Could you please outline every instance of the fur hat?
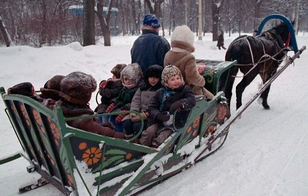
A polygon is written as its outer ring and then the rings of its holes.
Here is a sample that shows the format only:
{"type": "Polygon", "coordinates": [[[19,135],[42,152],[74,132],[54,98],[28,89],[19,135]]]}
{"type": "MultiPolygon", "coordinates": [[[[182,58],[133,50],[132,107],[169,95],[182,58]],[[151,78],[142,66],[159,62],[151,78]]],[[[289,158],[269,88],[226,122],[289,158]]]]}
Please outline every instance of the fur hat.
{"type": "Polygon", "coordinates": [[[160,23],[158,19],[155,15],[151,14],[146,14],[144,17],[143,22],[143,26],[149,26],[154,28],[158,28],[160,27],[160,23]]]}
{"type": "Polygon", "coordinates": [[[10,88],[8,88],[8,94],[18,94],[31,97],[34,93],[34,89],[33,85],[29,82],[25,82],[17,84],[10,88]]]}
{"type": "Polygon", "coordinates": [[[145,77],[146,81],[149,77],[155,77],[161,79],[161,75],[163,70],[163,67],[159,65],[155,64],[156,65],[152,65],[147,68],[145,72],[145,77]]]}
{"type": "Polygon", "coordinates": [[[64,77],[61,81],[60,86],[61,90],[59,94],[62,99],[66,101],[74,104],[83,105],[87,105],[91,98],[91,94],[96,90],[97,84],[94,78],[90,75],[80,72],[76,71],[78,72],[73,72],[64,77]]]}
{"type": "Polygon", "coordinates": [[[180,26],[177,26],[172,33],[171,38],[171,43],[175,41],[179,41],[187,43],[193,46],[194,44],[194,35],[193,33],[188,26],[184,25],[180,26]]]}
{"type": "Polygon", "coordinates": [[[125,64],[117,64],[111,71],[111,72],[116,78],[120,78],[120,74],[123,69],[128,65],[125,64]]]}
{"type": "MultiPolygon", "coordinates": [[[[136,86],[139,82],[142,77],[143,77],[143,73],[141,68],[139,64],[137,63],[131,63],[133,64],[129,64],[122,70],[120,76],[122,84],[124,80],[124,76],[128,78],[133,81],[133,85],[132,87],[136,86]]],[[[123,85],[125,86],[124,83],[123,85]]]]}
{"type": "Polygon", "coordinates": [[[59,100],[60,98],[59,94],[60,88],[60,84],[62,80],[65,76],[61,75],[55,75],[49,80],[45,83],[44,88],[40,88],[41,94],[40,96],[44,98],[50,98],[54,100],[59,100]]]}
{"type": "Polygon", "coordinates": [[[181,73],[180,68],[179,70],[176,66],[172,65],[167,65],[169,66],[164,67],[164,69],[163,69],[161,78],[162,80],[162,84],[167,87],[169,87],[168,84],[168,79],[172,76],[178,75],[182,78],[181,79],[183,82],[184,83],[183,77],[181,73]]]}

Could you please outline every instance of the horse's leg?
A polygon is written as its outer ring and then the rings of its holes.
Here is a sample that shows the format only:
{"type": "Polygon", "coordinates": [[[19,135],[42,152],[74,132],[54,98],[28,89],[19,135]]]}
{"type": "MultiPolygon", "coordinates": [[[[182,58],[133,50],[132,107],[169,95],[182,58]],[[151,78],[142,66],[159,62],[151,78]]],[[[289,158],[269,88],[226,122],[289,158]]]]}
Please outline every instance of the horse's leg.
{"type": "MultiPolygon", "coordinates": [[[[266,109],[270,109],[270,105],[269,107],[267,100],[271,85],[269,85],[261,95],[260,97],[262,98],[262,104],[265,110],[266,109]]],[[[275,74],[277,70],[275,70],[270,74],[271,73],[261,74],[260,75],[263,81],[263,84],[269,80],[271,76],[275,74]]]]}
{"type": "Polygon", "coordinates": [[[255,69],[256,70],[252,70],[251,72],[244,76],[240,83],[236,86],[236,109],[240,108],[242,104],[242,95],[245,89],[254,79],[258,73],[259,72],[255,69]]]}

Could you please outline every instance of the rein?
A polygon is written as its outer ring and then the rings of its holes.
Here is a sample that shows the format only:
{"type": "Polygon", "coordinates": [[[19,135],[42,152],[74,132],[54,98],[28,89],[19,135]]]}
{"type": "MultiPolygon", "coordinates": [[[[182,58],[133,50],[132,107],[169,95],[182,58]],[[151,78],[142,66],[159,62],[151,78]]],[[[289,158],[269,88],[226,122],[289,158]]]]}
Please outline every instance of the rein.
{"type": "MultiPolygon", "coordinates": [[[[281,49],[275,54],[272,56],[265,53],[265,49],[264,44],[261,40],[264,55],[259,58],[258,62],[255,63],[254,61],[252,48],[247,36],[245,36],[245,40],[247,41],[250,52],[251,58],[252,63],[246,64],[236,64],[236,66],[253,66],[247,73],[242,76],[232,76],[235,77],[243,77],[250,73],[258,64],[263,63],[265,67],[265,62],[269,61],[267,60],[272,60],[277,62],[280,63],[283,61],[283,57],[281,60],[276,59],[275,57],[285,50],[286,45],[287,47],[287,43],[290,39],[290,36],[288,36],[288,41],[287,39],[286,44],[284,44],[280,36],[274,32],[272,32],[275,36],[278,39],[276,40],[280,43],[275,42],[281,49]],[[262,60],[263,59],[265,60],[262,60]]],[[[267,32],[265,33],[264,34],[265,38],[270,39],[274,41],[272,36],[271,33],[267,32]]],[[[242,37],[244,37],[243,35],[242,37]]]]}

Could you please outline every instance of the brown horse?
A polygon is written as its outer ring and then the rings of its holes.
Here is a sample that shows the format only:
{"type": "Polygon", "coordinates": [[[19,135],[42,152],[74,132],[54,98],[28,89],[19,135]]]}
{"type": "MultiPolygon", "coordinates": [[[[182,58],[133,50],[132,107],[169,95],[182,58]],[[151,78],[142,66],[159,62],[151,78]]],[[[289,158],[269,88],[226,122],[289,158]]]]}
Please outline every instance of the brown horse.
{"type": "MultiPolygon", "coordinates": [[[[263,83],[269,80],[272,75],[276,73],[278,67],[287,53],[287,46],[291,45],[290,40],[290,36],[288,28],[286,24],[283,22],[278,25],[268,30],[257,36],[241,36],[235,39],[229,46],[225,56],[225,61],[230,61],[237,60],[237,64],[231,69],[227,84],[225,91],[225,94],[229,104],[230,104],[232,93],[232,89],[236,75],[239,69],[244,75],[241,81],[236,87],[236,108],[238,109],[242,104],[242,94],[245,89],[254,79],[258,74],[261,76],[263,83]]],[[[262,104],[265,109],[271,109],[267,102],[270,86],[261,94],[262,104]]]]}

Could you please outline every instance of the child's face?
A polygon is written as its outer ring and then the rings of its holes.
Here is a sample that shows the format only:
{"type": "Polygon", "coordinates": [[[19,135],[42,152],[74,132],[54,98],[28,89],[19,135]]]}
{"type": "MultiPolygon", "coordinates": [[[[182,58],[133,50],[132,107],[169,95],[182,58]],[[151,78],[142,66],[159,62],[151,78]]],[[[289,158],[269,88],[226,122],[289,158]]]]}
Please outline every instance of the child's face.
{"type": "Polygon", "coordinates": [[[159,81],[161,79],[154,77],[150,77],[149,76],[148,81],[151,86],[155,86],[159,81]]]}
{"type": "Polygon", "coordinates": [[[171,76],[168,80],[167,82],[169,87],[169,88],[174,89],[175,89],[181,86],[182,84],[183,83],[181,78],[180,75],[173,75],[175,76],[171,76]]]}
{"type": "Polygon", "coordinates": [[[123,79],[123,83],[126,85],[132,85],[133,84],[132,80],[127,77],[124,76],[123,79]]]}

